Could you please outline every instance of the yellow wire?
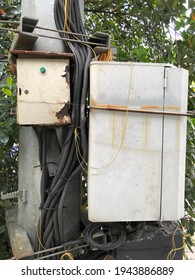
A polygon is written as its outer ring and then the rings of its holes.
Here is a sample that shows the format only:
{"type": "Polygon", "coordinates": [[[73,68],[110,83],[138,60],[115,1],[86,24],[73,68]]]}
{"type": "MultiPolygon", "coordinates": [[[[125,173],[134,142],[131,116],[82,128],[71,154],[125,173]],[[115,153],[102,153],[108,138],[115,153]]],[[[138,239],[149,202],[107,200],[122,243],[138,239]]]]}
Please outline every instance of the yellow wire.
{"type": "MultiPolygon", "coordinates": [[[[70,11],[71,6],[70,3],[71,0],[67,0],[66,2],[65,0],[64,11],[64,30],[70,32],[72,32],[68,25],[68,14],[70,11]]],[[[87,44],[82,44],[84,45],[89,48],[90,48],[93,53],[96,60],[97,60],[97,56],[94,50],[91,46],[87,44]]],[[[79,38],[74,35],[73,36],[76,40],[80,41],[79,38]]]]}
{"type": "MultiPolygon", "coordinates": [[[[92,53],[93,52],[95,60],[97,60],[97,56],[95,51],[90,45],[86,44],[83,44],[90,49],[91,49],[92,53]]],[[[77,39],[78,39],[78,38],[77,37],[77,39]]]]}
{"type": "Polygon", "coordinates": [[[75,141],[74,141],[75,143],[76,155],[80,165],[84,172],[85,171],[87,174],[88,172],[85,168],[82,163],[82,161],[87,165],[88,165],[87,163],[83,158],[81,154],[81,153],[78,141],[77,138],[78,140],[78,133],[77,128],[75,128],[74,132],[75,138],[74,136],[75,141]],[[81,157],[81,161],[80,159],[81,157]]]}
{"type": "Polygon", "coordinates": [[[65,257],[68,257],[70,261],[71,260],[74,260],[74,258],[73,254],[69,252],[65,252],[60,258],[60,260],[65,260],[65,257]]]}
{"type": "Polygon", "coordinates": [[[112,51],[110,48],[109,50],[103,53],[99,56],[98,61],[113,61],[113,56],[112,51]]]}
{"type": "MultiPolygon", "coordinates": [[[[125,123],[123,127],[123,131],[120,145],[116,154],[113,159],[109,163],[104,166],[100,167],[96,167],[90,166],[91,169],[98,171],[98,174],[97,172],[94,174],[92,175],[96,175],[99,174],[104,171],[112,165],[116,160],[123,146],[125,138],[127,125],[128,121],[128,111],[127,109],[125,119],[125,123]]],[[[78,132],[76,127],[74,132],[75,138],[75,143],[77,159],[78,159],[80,165],[85,172],[88,173],[88,172],[84,167],[81,161],[81,160],[88,166],[89,166],[87,162],[83,159],[78,142],[78,132]]],[[[131,63],[130,81],[129,86],[129,90],[127,103],[129,106],[130,97],[131,93],[131,89],[133,74],[133,63],[131,63]]]]}
{"type": "MultiPolygon", "coordinates": [[[[104,166],[99,168],[95,167],[92,167],[92,169],[98,170],[102,170],[99,172],[101,172],[108,168],[114,163],[118,156],[122,148],[124,142],[126,131],[127,124],[128,120],[128,111],[127,109],[126,115],[124,129],[123,128],[123,133],[120,145],[118,150],[112,161],[104,166]]],[[[78,132],[76,127],[74,132],[75,134],[75,145],[77,158],[79,162],[80,165],[84,171],[88,173],[88,172],[85,168],[82,163],[82,161],[88,166],[87,162],[83,159],[78,142],[77,137],[78,139],[78,132]]],[[[64,12],[65,16],[64,21],[64,27],[66,30],[71,32],[67,22],[68,14],[70,7],[71,6],[69,2],[71,0],[67,1],[66,0],[64,12]]],[[[112,61],[113,59],[112,53],[111,49],[101,55],[100,56],[99,60],[102,61],[112,61]]],[[[132,66],[131,68],[130,85],[128,98],[128,102],[127,105],[129,103],[131,87],[132,79],[132,66]]],[[[94,54],[95,58],[97,59],[96,53],[95,52],[93,48],[87,44],[83,44],[87,47],[91,49],[94,54]]],[[[80,39],[74,35],[72,36],[78,40],[80,39]]]]}
{"type": "MultiPolygon", "coordinates": [[[[172,239],[172,248],[168,254],[167,259],[168,260],[173,260],[175,256],[177,251],[184,249],[185,249],[186,246],[186,239],[187,237],[191,237],[191,235],[189,234],[184,235],[183,238],[183,245],[180,247],[176,248],[175,240],[175,236],[177,231],[180,231],[180,228],[176,227],[176,228],[173,234],[172,239]]],[[[184,251],[184,256],[185,254],[185,250],[184,251]]]]}
{"type": "Polygon", "coordinates": [[[36,228],[36,233],[37,237],[39,244],[38,242],[39,246],[39,250],[40,252],[40,248],[46,250],[46,249],[43,245],[41,241],[40,235],[41,231],[41,226],[42,212],[40,214],[40,222],[38,222],[36,228]],[[40,224],[39,230],[38,228],[38,224],[40,224]],[[40,234],[39,232],[40,230],[40,234]]]}
{"type": "Polygon", "coordinates": [[[66,0],[64,6],[64,30],[66,30],[68,26],[68,14],[70,5],[69,1],[71,0],[66,0]]]}

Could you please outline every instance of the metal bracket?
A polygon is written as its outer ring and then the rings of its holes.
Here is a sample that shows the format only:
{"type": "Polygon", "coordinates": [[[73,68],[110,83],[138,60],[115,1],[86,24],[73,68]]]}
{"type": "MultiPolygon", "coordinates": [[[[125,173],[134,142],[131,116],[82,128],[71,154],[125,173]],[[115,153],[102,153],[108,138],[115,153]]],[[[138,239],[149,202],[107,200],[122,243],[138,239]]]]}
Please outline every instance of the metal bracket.
{"type": "MultiPolygon", "coordinates": [[[[38,19],[35,19],[26,17],[22,17],[20,20],[20,25],[18,29],[18,33],[16,34],[15,35],[11,45],[10,50],[32,50],[32,48],[38,38],[38,35],[34,34],[33,32],[38,22],[38,19]],[[28,24],[32,27],[30,27],[24,26],[28,24]]],[[[13,55],[9,53],[8,58],[8,60],[9,64],[14,66],[15,63],[16,65],[16,57],[13,55]]]]}
{"type": "Polygon", "coordinates": [[[89,42],[97,43],[97,46],[94,47],[94,50],[96,53],[98,55],[110,49],[111,47],[111,36],[109,34],[101,32],[96,32],[89,40],[89,42]],[[98,47],[98,43],[99,44],[101,43],[101,47],[100,44],[98,47]],[[98,38],[98,42],[97,40],[98,38]]]}
{"type": "Polygon", "coordinates": [[[12,192],[5,194],[2,193],[4,192],[1,192],[1,200],[8,200],[18,198],[24,203],[28,202],[27,201],[27,191],[26,189],[22,189],[14,192],[12,192]]]}

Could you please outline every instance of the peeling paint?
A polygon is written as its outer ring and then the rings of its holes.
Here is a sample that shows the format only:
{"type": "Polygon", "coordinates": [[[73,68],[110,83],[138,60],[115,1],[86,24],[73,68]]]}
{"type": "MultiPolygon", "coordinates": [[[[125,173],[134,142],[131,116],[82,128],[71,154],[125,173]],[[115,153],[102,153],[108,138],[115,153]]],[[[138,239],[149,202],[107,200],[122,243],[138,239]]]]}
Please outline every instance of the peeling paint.
{"type": "Polygon", "coordinates": [[[70,109],[70,102],[68,101],[59,112],[56,113],[56,116],[59,121],[64,124],[69,124],[71,123],[69,111],[70,109]]]}
{"type": "Polygon", "coordinates": [[[70,84],[70,67],[68,64],[65,68],[65,73],[62,75],[60,75],[66,79],[66,82],[69,86],[70,84]]]}

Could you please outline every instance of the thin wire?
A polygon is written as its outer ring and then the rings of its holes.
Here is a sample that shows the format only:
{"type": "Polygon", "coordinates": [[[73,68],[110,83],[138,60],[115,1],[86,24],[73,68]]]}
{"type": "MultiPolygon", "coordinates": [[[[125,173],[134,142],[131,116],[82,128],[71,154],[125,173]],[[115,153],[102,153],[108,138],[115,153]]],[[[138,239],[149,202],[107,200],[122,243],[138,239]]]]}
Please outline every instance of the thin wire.
{"type": "Polygon", "coordinates": [[[61,251],[56,253],[50,254],[49,255],[38,258],[35,260],[39,259],[37,260],[45,259],[55,256],[60,255],[64,253],[68,252],[72,251],[70,252],[84,248],[91,246],[87,244],[85,245],[79,246],[75,248],[70,249],[61,251]]]}
{"type": "Polygon", "coordinates": [[[87,166],[88,164],[82,156],[79,145],[78,140],[77,140],[79,135],[77,129],[78,128],[75,128],[74,133],[75,146],[77,159],[78,160],[80,165],[84,172],[86,172],[88,175],[88,170],[86,169],[85,168],[82,162],[83,161],[87,166]],[[81,161],[80,159],[81,157],[81,161]]]}
{"type": "MultiPolygon", "coordinates": [[[[98,40],[102,40],[100,41],[104,40],[107,41],[103,38],[100,38],[93,35],[84,34],[80,33],[76,33],[69,31],[56,29],[48,28],[36,25],[29,24],[25,23],[23,23],[23,26],[30,27],[34,28],[35,29],[45,30],[48,31],[60,33],[64,33],[68,35],[73,35],[85,37],[92,38],[98,40]]],[[[0,20],[0,23],[18,24],[21,22],[18,21],[6,21],[0,20]]],[[[10,30],[11,32],[11,29],[10,30]]]]}
{"type": "Polygon", "coordinates": [[[65,257],[68,257],[70,261],[71,260],[74,260],[74,257],[72,253],[68,252],[67,252],[63,254],[62,255],[60,258],[60,260],[65,260],[65,257]]]}
{"type": "MultiPolygon", "coordinates": [[[[118,157],[120,153],[124,143],[126,132],[127,125],[128,121],[128,111],[126,111],[125,119],[125,123],[123,126],[123,131],[120,145],[116,154],[113,159],[109,163],[104,166],[100,167],[97,167],[89,166],[82,156],[78,142],[78,135],[77,128],[75,128],[75,143],[77,158],[79,162],[82,169],[87,173],[89,173],[89,171],[85,169],[82,163],[82,161],[89,167],[94,170],[98,171],[98,174],[97,172],[91,175],[97,175],[109,168],[116,160],[118,157]],[[81,158],[81,160],[79,159],[81,158]],[[80,155],[80,158],[79,157],[80,155]]],[[[133,74],[133,63],[131,63],[130,74],[130,78],[129,87],[127,104],[129,105],[130,97],[131,93],[131,89],[133,74]]]]}
{"type": "Polygon", "coordinates": [[[40,252],[40,248],[42,247],[42,249],[46,250],[46,249],[43,245],[40,237],[41,235],[42,226],[41,228],[42,222],[42,220],[41,222],[42,218],[42,211],[40,210],[39,222],[38,220],[36,228],[36,233],[38,241],[38,245],[39,243],[38,248],[40,252]],[[39,230],[38,227],[39,223],[40,225],[39,230]]]}
{"type": "MultiPolygon", "coordinates": [[[[84,42],[86,41],[82,41],[84,46],[89,47],[87,48],[91,48],[89,49],[93,52],[95,60],[97,60],[97,56],[95,51],[89,44],[85,43],[84,42]]],[[[72,36],[78,41],[80,41],[78,37],[74,35],[72,36]]],[[[76,34],[78,33],[73,33],[69,32],[72,34],[76,34]]],[[[68,26],[67,28],[70,30],[68,26]]]]}
{"type": "MultiPolygon", "coordinates": [[[[68,243],[64,243],[64,244],[59,246],[53,247],[39,251],[35,252],[31,255],[24,257],[25,258],[26,258],[38,255],[39,256],[41,254],[47,253],[49,252],[58,250],[63,248],[63,249],[67,246],[73,245],[70,243],[72,242],[66,242],[68,243]]],[[[74,249],[69,249],[69,251],[72,250],[74,249]]],[[[63,250],[61,253],[62,253],[65,251],[63,250]]],[[[23,259],[22,257],[21,259],[23,259]]]]}
{"type": "Polygon", "coordinates": [[[184,235],[183,238],[183,244],[182,246],[177,248],[175,242],[175,240],[176,232],[179,231],[181,232],[180,228],[176,227],[176,228],[172,236],[172,248],[168,254],[167,259],[168,260],[172,260],[174,259],[177,252],[178,251],[184,249],[185,249],[186,245],[186,238],[190,236],[191,238],[191,235],[189,234],[184,235]]]}
{"type": "Polygon", "coordinates": [[[5,23],[10,24],[19,25],[20,23],[20,21],[14,21],[4,20],[0,20],[0,23],[5,23]]]}
{"type": "Polygon", "coordinates": [[[79,40],[76,40],[68,38],[57,37],[45,35],[35,33],[34,35],[36,35],[40,37],[51,39],[61,40],[63,41],[67,41],[75,43],[79,43],[85,45],[87,44],[96,46],[100,46],[105,47],[105,44],[96,43],[92,42],[88,42],[79,40]]]}
{"type": "MultiPolygon", "coordinates": [[[[47,38],[48,39],[52,39],[64,41],[67,41],[75,43],[79,43],[85,45],[87,44],[90,45],[105,47],[105,44],[96,43],[94,42],[90,42],[82,41],[78,39],[79,40],[69,39],[71,38],[58,37],[46,35],[35,33],[32,34],[39,37],[47,38]]],[[[20,34],[21,33],[20,31],[16,29],[12,29],[8,28],[0,27],[0,30],[7,31],[20,34]]]]}
{"type": "MultiPolygon", "coordinates": [[[[65,0],[64,13],[64,29],[66,30],[62,31],[67,34],[73,35],[74,38],[78,41],[80,41],[78,37],[76,35],[85,37],[88,36],[86,37],[91,37],[99,39],[101,39],[93,36],[84,35],[86,34],[73,33],[70,29],[68,25],[68,11],[70,10],[71,6],[69,2],[71,0],[67,0],[66,2],[65,0]],[[66,31],[67,30],[69,31],[66,31]]],[[[84,41],[82,41],[86,43],[83,43],[86,47],[91,48],[89,49],[93,52],[95,60],[97,60],[97,56],[96,53],[92,47],[84,41]]],[[[57,31],[60,32],[60,30],[57,31]]]]}
{"type": "Polygon", "coordinates": [[[95,51],[90,45],[86,44],[83,44],[87,47],[93,52],[95,60],[97,60],[97,56],[95,51]]]}
{"type": "Polygon", "coordinates": [[[112,51],[110,48],[109,50],[101,54],[99,58],[98,57],[98,61],[113,61],[113,56],[112,51]]]}
{"type": "Polygon", "coordinates": [[[64,7],[64,30],[66,30],[68,26],[68,12],[70,8],[70,7],[69,3],[70,5],[69,0],[67,0],[66,2],[65,0],[64,7]]]}

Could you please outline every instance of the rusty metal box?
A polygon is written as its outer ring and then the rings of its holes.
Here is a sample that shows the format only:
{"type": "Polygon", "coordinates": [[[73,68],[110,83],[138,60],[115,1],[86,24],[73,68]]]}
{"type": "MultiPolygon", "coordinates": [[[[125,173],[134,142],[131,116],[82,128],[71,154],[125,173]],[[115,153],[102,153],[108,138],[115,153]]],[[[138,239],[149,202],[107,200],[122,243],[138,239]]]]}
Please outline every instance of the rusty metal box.
{"type": "Polygon", "coordinates": [[[186,123],[187,119],[185,115],[187,108],[188,71],[164,64],[159,64],[107,62],[92,62],[91,66],[90,97],[89,151],[88,170],[88,208],[90,221],[95,222],[140,221],[166,221],[180,219],[184,214],[185,157],[186,149],[186,123]]]}
{"type": "Polygon", "coordinates": [[[53,125],[70,124],[70,118],[69,113],[70,97],[69,72],[69,59],[58,59],[54,58],[50,59],[36,58],[19,58],[17,61],[17,111],[17,120],[20,125],[53,125]]]}

